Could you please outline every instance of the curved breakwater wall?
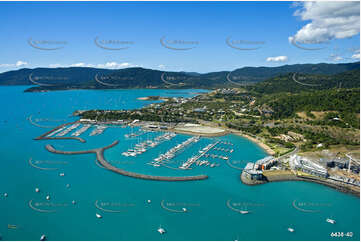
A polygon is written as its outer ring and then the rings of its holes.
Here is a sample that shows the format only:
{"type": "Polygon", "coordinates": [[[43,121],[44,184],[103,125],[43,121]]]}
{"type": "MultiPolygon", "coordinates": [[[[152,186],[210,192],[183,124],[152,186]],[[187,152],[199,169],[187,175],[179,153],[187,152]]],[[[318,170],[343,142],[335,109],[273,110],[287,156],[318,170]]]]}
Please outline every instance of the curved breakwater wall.
{"type": "Polygon", "coordinates": [[[90,150],[76,151],[65,151],[57,150],[51,145],[46,145],[46,149],[50,152],[58,154],[67,154],[65,155],[82,154],[95,153],[98,161],[105,168],[116,173],[126,176],[142,179],[148,180],[169,181],[186,181],[203,180],[208,178],[208,175],[185,176],[156,176],[143,174],[132,172],[126,171],[111,165],[104,157],[104,151],[118,144],[120,141],[114,141],[113,143],[107,146],[90,150]]]}

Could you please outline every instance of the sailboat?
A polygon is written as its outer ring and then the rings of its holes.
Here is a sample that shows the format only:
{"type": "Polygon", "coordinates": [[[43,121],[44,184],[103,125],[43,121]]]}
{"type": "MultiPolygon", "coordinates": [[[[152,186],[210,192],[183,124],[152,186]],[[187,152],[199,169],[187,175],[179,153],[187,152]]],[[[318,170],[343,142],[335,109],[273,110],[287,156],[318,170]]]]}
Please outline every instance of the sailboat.
{"type": "Polygon", "coordinates": [[[157,231],[161,234],[162,234],[166,233],[165,229],[160,226],[157,231]]]}
{"type": "Polygon", "coordinates": [[[337,223],[336,222],[334,219],[328,218],[327,217],[326,222],[333,224],[337,223]]]}

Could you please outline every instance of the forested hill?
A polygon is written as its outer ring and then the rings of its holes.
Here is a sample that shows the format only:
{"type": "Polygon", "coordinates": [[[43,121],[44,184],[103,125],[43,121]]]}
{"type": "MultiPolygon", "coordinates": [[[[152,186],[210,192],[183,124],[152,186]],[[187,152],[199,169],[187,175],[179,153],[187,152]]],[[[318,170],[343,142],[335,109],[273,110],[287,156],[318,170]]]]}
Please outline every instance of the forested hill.
{"type": "MultiPolygon", "coordinates": [[[[324,63],[318,64],[305,64],[287,65],[276,67],[246,67],[234,70],[233,72],[227,71],[214,72],[202,74],[193,72],[167,72],[156,70],[141,68],[128,68],[116,70],[83,67],[23,69],[5,72],[0,74],[0,85],[35,85],[29,91],[53,90],[79,88],[84,89],[123,88],[206,88],[235,87],[239,86],[236,82],[251,82],[255,83],[273,78],[279,78],[283,75],[289,76],[289,73],[294,73],[313,74],[315,79],[319,75],[333,75],[342,73],[360,68],[360,62],[355,63],[337,64],[328,64],[324,63]],[[233,78],[237,77],[237,80],[232,82],[227,79],[227,74],[233,78]]],[[[349,75],[354,75],[354,72],[349,75]]]]}
{"type": "Polygon", "coordinates": [[[296,73],[289,73],[285,75],[277,76],[258,83],[255,85],[249,87],[249,90],[262,94],[268,94],[284,92],[297,93],[303,91],[312,91],[329,89],[336,88],[360,88],[360,69],[355,69],[353,70],[344,72],[333,75],[308,74],[296,73]]]}

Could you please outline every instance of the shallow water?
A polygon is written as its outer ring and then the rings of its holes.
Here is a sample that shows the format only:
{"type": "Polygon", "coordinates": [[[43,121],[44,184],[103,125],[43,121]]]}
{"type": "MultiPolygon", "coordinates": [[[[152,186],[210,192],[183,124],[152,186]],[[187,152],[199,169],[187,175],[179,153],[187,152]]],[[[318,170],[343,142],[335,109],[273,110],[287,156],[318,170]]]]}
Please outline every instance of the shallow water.
{"type": "MultiPolygon", "coordinates": [[[[27,87],[0,87],[3,109],[0,118],[0,152],[1,156],[0,171],[0,194],[8,193],[8,198],[0,196],[0,232],[3,240],[38,240],[43,233],[50,240],[313,240],[360,240],[359,198],[335,190],[322,185],[304,182],[284,182],[272,183],[256,186],[246,186],[240,182],[240,171],[228,166],[225,160],[206,158],[221,165],[217,167],[196,167],[192,170],[182,171],[161,167],[157,168],[146,164],[165,151],[190,137],[186,135],[180,135],[136,157],[125,157],[120,154],[138,142],[138,138],[126,139],[123,135],[130,132],[130,128],[109,128],[100,136],[89,136],[91,129],[81,135],[88,142],[84,143],[73,140],[46,140],[36,141],[32,139],[51,129],[37,127],[29,123],[27,116],[45,126],[55,126],[68,121],[77,120],[70,116],[74,110],[93,109],[128,109],[137,108],[153,102],[136,100],[136,98],[150,95],[173,96],[191,96],[202,90],[92,90],[61,91],[42,93],[23,93],[27,87]],[[61,150],[83,150],[107,145],[118,139],[120,144],[104,152],[106,159],[114,165],[127,170],[147,174],[167,176],[175,176],[207,174],[210,179],[201,181],[175,182],[147,181],[123,176],[106,170],[96,165],[94,154],[66,156],[49,153],[43,146],[50,144],[61,150]],[[331,232],[354,232],[352,237],[333,238],[331,232]],[[243,215],[232,210],[227,205],[227,200],[234,208],[250,210],[249,214],[243,215]],[[56,170],[41,170],[33,167],[28,163],[30,156],[38,167],[59,168],[56,170]],[[56,211],[52,213],[43,213],[32,210],[29,206],[30,199],[35,208],[56,211]],[[177,213],[166,210],[160,205],[162,201],[168,208],[181,211],[184,206],[188,210],[184,213],[177,213]],[[96,200],[103,208],[120,211],[116,213],[105,212],[94,207],[96,200]],[[167,233],[161,236],[157,231],[160,225],[166,229],[167,233]],[[338,222],[334,225],[325,222],[326,218],[333,218],[338,222]],[[299,207],[315,212],[304,212],[295,208],[292,203],[299,207]],[[288,226],[294,228],[295,232],[291,233],[287,231],[288,226]],[[17,226],[17,229],[9,229],[8,224],[17,226]],[[52,197],[49,202],[45,198],[48,193],[52,197]],[[103,219],[96,218],[95,213],[101,214],[103,219]],[[34,192],[36,187],[40,189],[39,193],[34,192]],[[58,175],[65,172],[64,178],[58,175]],[[75,205],[70,202],[76,200],[75,205]]],[[[234,166],[244,167],[247,161],[255,161],[267,155],[258,145],[238,136],[228,135],[223,137],[213,138],[203,138],[197,143],[191,145],[173,159],[169,165],[175,167],[207,145],[218,140],[232,141],[235,152],[228,154],[234,166]]],[[[156,132],[140,137],[151,139],[162,133],[156,132]]],[[[211,151],[215,154],[222,154],[222,151],[211,151]]]]}

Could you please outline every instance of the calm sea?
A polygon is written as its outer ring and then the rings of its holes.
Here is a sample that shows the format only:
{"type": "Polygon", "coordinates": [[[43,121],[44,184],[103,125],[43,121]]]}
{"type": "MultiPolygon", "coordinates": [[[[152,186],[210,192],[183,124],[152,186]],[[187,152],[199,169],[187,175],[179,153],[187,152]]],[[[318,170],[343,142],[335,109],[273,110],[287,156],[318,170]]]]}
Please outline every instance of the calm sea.
{"type": "MultiPolygon", "coordinates": [[[[82,143],[74,140],[36,141],[32,139],[64,122],[76,120],[72,115],[74,110],[97,109],[129,109],[138,108],[152,102],[137,100],[137,97],[153,95],[176,97],[191,97],[204,90],[81,90],[39,93],[23,93],[27,87],[0,87],[0,94],[2,106],[0,118],[0,233],[3,240],[39,240],[43,233],[50,240],[288,240],[360,240],[360,199],[321,185],[304,182],[286,182],[272,183],[256,186],[248,186],[241,183],[239,170],[230,167],[225,161],[215,158],[203,158],[219,164],[219,167],[198,166],[191,170],[182,171],[163,167],[154,167],[147,164],[160,154],[191,136],[180,135],[136,157],[125,157],[120,154],[140,141],[154,138],[161,134],[156,132],[142,135],[138,138],[127,139],[123,136],[131,132],[130,128],[110,127],[100,136],[89,136],[92,128],[81,135],[88,142],[82,143]],[[127,170],[141,173],[168,176],[208,174],[209,180],[185,182],[165,182],[141,180],[115,174],[97,166],[94,154],[68,156],[49,153],[44,147],[48,143],[61,150],[83,150],[107,145],[118,139],[120,144],[105,152],[106,159],[114,165],[127,170]],[[249,210],[250,214],[241,214],[231,209],[228,205],[237,210],[249,210]],[[344,237],[331,237],[332,232],[342,232],[344,237]],[[156,231],[161,226],[167,231],[162,236],[156,231]],[[336,219],[336,224],[326,223],[327,218],[336,219]],[[28,117],[43,127],[35,126],[28,121],[28,117]],[[29,164],[30,157],[33,164],[43,169],[35,168],[29,164]],[[295,228],[295,233],[287,232],[289,227],[295,228]],[[95,213],[102,215],[101,219],[96,218],[95,213]],[[96,208],[95,203],[102,208],[106,211],[96,208]],[[39,188],[40,192],[36,193],[34,188],[39,188]],[[52,199],[46,200],[48,194],[52,199]]],[[[228,155],[233,166],[244,167],[247,161],[255,161],[267,155],[260,147],[244,138],[232,135],[215,138],[203,138],[172,159],[168,166],[176,167],[183,161],[196,154],[203,147],[218,140],[232,142],[233,146],[222,144],[218,147],[235,150],[232,154],[214,150],[213,154],[228,155]]]]}

